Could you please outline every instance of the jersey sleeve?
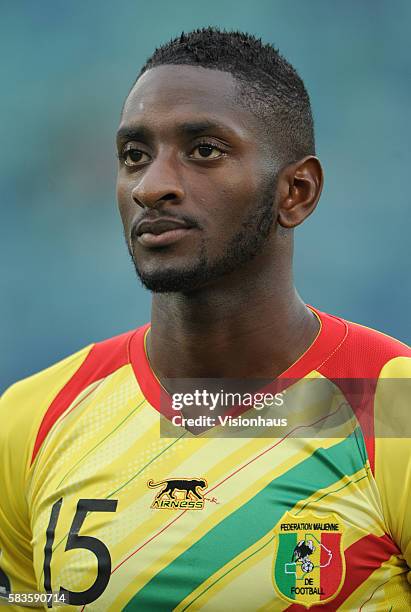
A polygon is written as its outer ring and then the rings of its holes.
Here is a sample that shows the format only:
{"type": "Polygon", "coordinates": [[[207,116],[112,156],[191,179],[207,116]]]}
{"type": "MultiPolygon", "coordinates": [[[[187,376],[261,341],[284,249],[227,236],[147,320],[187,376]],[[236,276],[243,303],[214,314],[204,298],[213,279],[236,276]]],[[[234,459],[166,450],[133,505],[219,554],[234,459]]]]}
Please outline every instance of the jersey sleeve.
{"type": "Polygon", "coordinates": [[[384,515],[391,536],[398,546],[410,569],[407,575],[408,580],[411,585],[411,425],[411,357],[397,357],[386,364],[382,370],[377,386],[374,407],[375,429],[375,477],[379,491],[384,515]]]}
{"type": "Polygon", "coordinates": [[[25,424],[21,422],[19,406],[27,400],[24,383],[18,383],[9,389],[0,400],[0,421],[2,425],[0,429],[1,485],[2,490],[0,500],[0,594],[11,591],[31,592],[36,590],[35,578],[33,574],[32,558],[30,546],[31,537],[29,515],[24,493],[29,447],[27,436],[29,428],[29,416],[25,424]]]}
{"type": "MultiPolygon", "coordinates": [[[[26,496],[28,481],[30,477],[32,453],[38,430],[49,405],[60,390],[73,375],[84,360],[91,347],[86,348],[49,368],[10,387],[0,399],[0,588],[0,595],[5,596],[9,592],[23,592],[27,593],[44,591],[37,582],[33,566],[31,522],[30,509],[26,496]]],[[[25,609],[17,606],[16,610],[25,609]]]]}

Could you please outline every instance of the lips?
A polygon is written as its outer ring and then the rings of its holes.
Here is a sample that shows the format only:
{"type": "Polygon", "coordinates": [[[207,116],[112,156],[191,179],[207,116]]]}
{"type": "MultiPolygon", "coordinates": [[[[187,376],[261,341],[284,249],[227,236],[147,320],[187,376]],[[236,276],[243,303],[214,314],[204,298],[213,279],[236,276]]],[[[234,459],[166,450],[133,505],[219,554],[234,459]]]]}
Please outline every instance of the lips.
{"type": "Polygon", "coordinates": [[[168,246],[177,242],[183,238],[193,230],[193,226],[182,220],[162,218],[152,220],[143,220],[139,222],[136,228],[135,233],[138,243],[147,248],[155,248],[168,246]]]}
{"type": "Polygon", "coordinates": [[[159,235],[166,232],[178,229],[189,229],[190,227],[186,222],[178,220],[172,219],[160,219],[156,220],[144,220],[139,223],[136,229],[136,235],[140,236],[145,233],[159,235]]]}

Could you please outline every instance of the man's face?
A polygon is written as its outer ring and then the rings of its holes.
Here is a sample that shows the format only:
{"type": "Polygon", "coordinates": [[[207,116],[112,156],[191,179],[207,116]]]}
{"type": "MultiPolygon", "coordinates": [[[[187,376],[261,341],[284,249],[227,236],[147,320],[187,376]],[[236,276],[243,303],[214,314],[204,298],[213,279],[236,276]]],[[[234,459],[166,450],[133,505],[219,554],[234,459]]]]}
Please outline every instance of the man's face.
{"type": "Polygon", "coordinates": [[[119,167],[117,189],[118,199],[127,245],[138,275],[147,288],[153,291],[179,291],[188,293],[239,270],[245,263],[253,260],[267,248],[273,232],[275,179],[278,167],[268,149],[261,122],[238,102],[238,83],[229,73],[190,66],[160,66],[146,72],[137,82],[125,103],[118,135],[119,167]]]}

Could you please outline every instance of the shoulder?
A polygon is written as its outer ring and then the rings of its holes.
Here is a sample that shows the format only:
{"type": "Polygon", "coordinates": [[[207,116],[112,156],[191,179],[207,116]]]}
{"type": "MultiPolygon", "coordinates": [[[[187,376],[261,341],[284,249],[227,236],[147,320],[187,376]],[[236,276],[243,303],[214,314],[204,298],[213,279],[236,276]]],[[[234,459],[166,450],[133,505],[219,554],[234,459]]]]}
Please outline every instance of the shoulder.
{"type": "Polygon", "coordinates": [[[91,344],[45,369],[13,384],[5,391],[1,397],[0,406],[0,416],[2,420],[5,419],[9,428],[21,421],[32,421],[35,415],[30,408],[34,408],[37,412],[41,412],[41,405],[47,404],[52,399],[54,394],[71,378],[85,360],[92,349],[94,345],[91,344]]]}
{"type": "Polygon", "coordinates": [[[321,369],[325,375],[330,376],[349,378],[379,378],[390,363],[392,369],[403,371],[408,371],[408,375],[411,376],[411,348],[404,343],[384,333],[366,326],[324,313],[319,313],[324,326],[327,326],[327,321],[332,320],[337,321],[346,329],[343,338],[339,345],[323,364],[321,369]]]}
{"type": "Polygon", "coordinates": [[[49,386],[61,386],[81,369],[87,367],[93,370],[97,375],[128,362],[128,345],[131,338],[138,330],[131,331],[97,342],[88,345],[43,370],[15,383],[8,388],[0,399],[19,398],[23,395],[29,394],[40,389],[44,392],[49,386]]]}
{"type": "Polygon", "coordinates": [[[363,350],[373,351],[377,350],[379,354],[386,356],[406,356],[411,357],[411,348],[403,342],[387,334],[364,325],[346,320],[345,322],[348,327],[349,339],[352,345],[356,345],[361,346],[363,350]]]}
{"type": "Polygon", "coordinates": [[[91,385],[129,362],[128,349],[129,342],[136,330],[132,331],[91,344],[45,369],[14,384],[5,391],[0,400],[0,419],[2,423],[0,430],[0,447],[5,453],[8,447],[17,450],[17,446],[26,468],[30,465],[31,455],[36,437],[45,417],[57,404],[61,409],[62,401],[66,408],[91,385]]]}
{"type": "Polygon", "coordinates": [[[411,377],[411,348],[399,340],[376,330],[354,323],[349,322],[349,328],[352,338],[351,342],[353,346],[361,347],[360,351],[369,362],[371,366],[375,371],[371,373],[380,378],[396,378],[411,377]]]}
{"type": "MultiPolygon", "coordinates": [[[[325,377],[333,380],[344,394],[357,417],[360,426],[363,432],[371,469],[375,476],[378,472],[378,481],[381,482],[381,464],[392,464],[386,459],[393,456],[388,443],[396,445],[399,431],[409,431],[409,404],[411,376],[411,349],[404,343],[372,328],[324,313],[317,313],[322,323],[322,332],[337,335],[337,342],[332,350],[317,369],[325,377]],[[388,440],[388,433],[392,433],[392,439],[388,440]]],[[[402,457],[407,457],[407,470],[411,465],[409,461],[411,456],[409,440],[401,440],[402,457]]]]}

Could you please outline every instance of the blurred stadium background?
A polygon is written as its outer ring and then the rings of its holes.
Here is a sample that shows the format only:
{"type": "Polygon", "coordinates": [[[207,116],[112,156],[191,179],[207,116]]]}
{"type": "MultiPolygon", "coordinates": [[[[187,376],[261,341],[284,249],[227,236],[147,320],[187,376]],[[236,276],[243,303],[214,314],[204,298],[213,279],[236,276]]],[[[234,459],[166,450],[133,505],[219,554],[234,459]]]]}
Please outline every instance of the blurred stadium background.
{"type": "Polygon", "coordinates": [[[409,194],[410,142],[411,50],[410,46],[411,4],[408,0],[385,1],[261,0],[252,3],[238,0],[195,2],[189,0],[144,2],[135,0],[105,1],[23,0],[17,3],[6,0],[2,4],[0,47],[3,64],[1,107],[1,216],[0,389],[93,342],[137,326],[149,319],[150,295],[140,287],[126,251],[115,203],[116,158],[113,141],[122,102],[141,64],[156,46],[182,31],[206,25],[247,30],[275,44],[300,72],[311,95],[316,123],[317,149],[326,171],[325,189],[317,212],[296,233],[295,275],[302,298],[322,309],[375,328],[411,342],[410,312],[411,308],[410,249],[411,202],[409,194]]]}

